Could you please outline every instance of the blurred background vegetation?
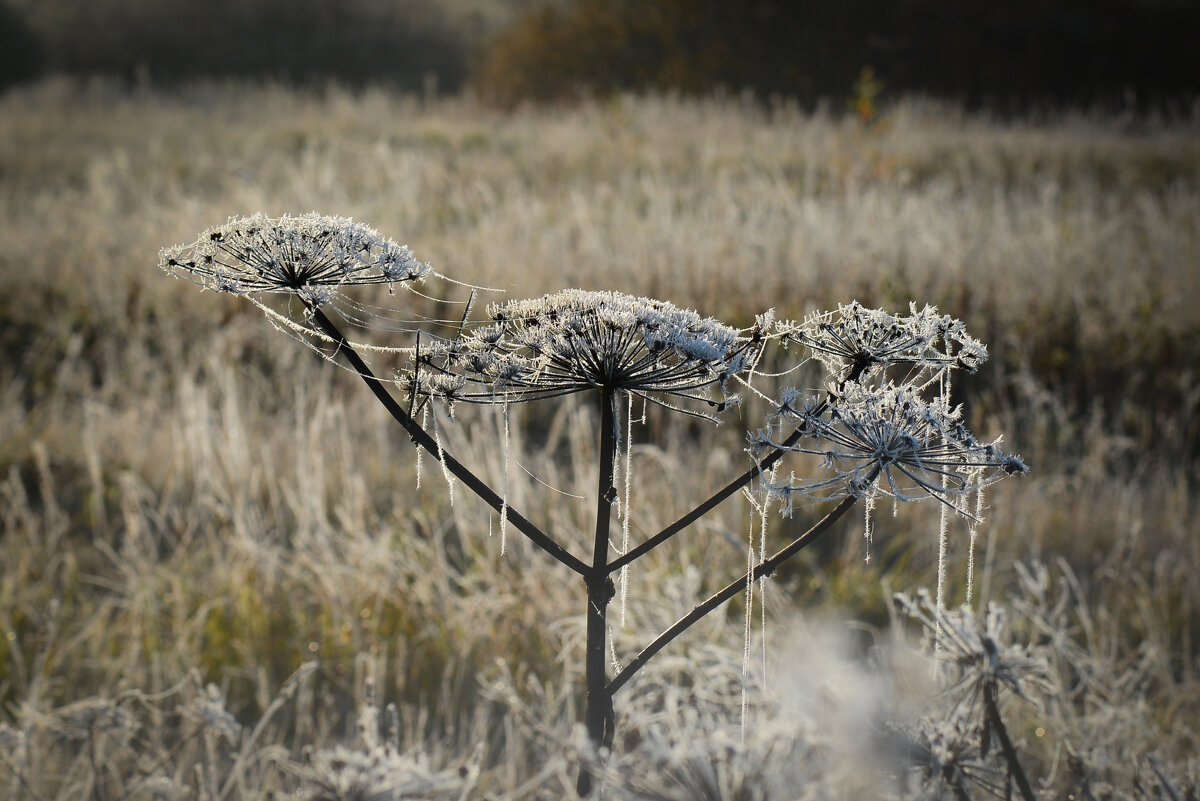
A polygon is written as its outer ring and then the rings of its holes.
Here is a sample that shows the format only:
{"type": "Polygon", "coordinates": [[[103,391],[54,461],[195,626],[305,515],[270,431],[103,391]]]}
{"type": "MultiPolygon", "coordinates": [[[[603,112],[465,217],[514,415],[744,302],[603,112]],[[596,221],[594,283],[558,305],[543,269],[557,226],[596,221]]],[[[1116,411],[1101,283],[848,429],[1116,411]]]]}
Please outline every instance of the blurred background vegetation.
{"type": "MultiPolygon", "coordinates": [[[[553,732],[568,731],[582,655],[575,635],[582,619],[569,579],[517,539],[502,559],[485,511],[465,500],[450,508],[433,472],[418,493],[411,448],[358,383],[272,331],[254,309],[160,276],[156,252],[234,214],[322,211],[374,224],[449,275],[524,297],[575,285],[658,296],[741,326],[770,305],[786,318],[854,299],[902,312],[910,301],[935,303],[991,346],[992,362],[955,389],[977,434],[998,435],[1033,464],[1033,476],[996,487],[980,545],[978,600],[1019,599],[1022,565],[1052,560],[1078,600],[1063,617],[1108,661],[1111,695],[1084,686],[1086,745],[1105,735],[1108,762],[1128,766],[1154,747],[1165,758],[1200,754],[1200,541],[1195,520],[1200,460],[1200,14],[1196,3],[1111,0],[1072,3],[792,2],[449,0],[240,0],[0,0],[0,327],[0,723],[32,731],[37,714],[132,687],[163,694],[191,675],[217,683],[242,723],[264,719],[278,690],[304,660],[319,660],[303,709],[269,736],[292,753],[349,737],[369,664],[381,699],[399,704],[407,741],[431,737],[454,755],[488,742],[488,767],[516,753],[497,786],[518,787],[560,746],[516,719],[539,685],[566,710],[553,732]],[[1131,729],[1106,722],[1133,709],[1152,719],[1131,729]]],[[[886,522],[868,563],[858,518],[781,574],[768,604],[772,621],[839,616],[885,630],[888,589],[930,585],[936,569],[937,510],[907,509],[886,522]]],[[[652,421],[636,444],[635,537],[649,535],[742,467],[743,432],[762,410],[746,409],[746,419],[699,436],[691,424],[652,421]]],[[[628,625],[613,636],[623,659],[744,563],[746,507],[731,504],[654,557],[635,581],[628,625]]],[[[532,508],[580,551],[589,540],[592,477],[567,457],[591,448],[590,410],[566,403],[550,420],[513,414],[513,457],[539,474],[511,480],[514,508],[532,508]]],[[[672,648],[693,677],[705,648],[741,656],[743,612],[736,603],[672,648]]],[[[465,414],[442,434],[498,483],[497,421],[465,414]]],[[[955,600],[964,594],[962,531],[953,540],[955,600]]],[[[1048,765],[1061,738],[1038,742],[1048,765]]],[[[412,313],[445,316],[432,301],[412,313]]]]}
{"type": "Polygon", "coordinates": [[[232,76],[265,77],[293,82],[385,83],[409,90],[455,92],[470,84],[484,98],[505,105],[647,89],[706,94],[716,88],[766,97],[776,93],[810,103],[822,97],[845,97],[868,70],[875,83],[897,94],[920,93],[995,108],[1054,102],[1160,105],[1188,96],[1200,80],[1200,5],[1182,0],[1058,0],[997,4],[963,0],[851,0],[841,3],[765,0],[441,0],[351,0],[337,4],[311,0],[0,0],[0,87],[48,73],[105,74],[156,82],[232,76]]]}

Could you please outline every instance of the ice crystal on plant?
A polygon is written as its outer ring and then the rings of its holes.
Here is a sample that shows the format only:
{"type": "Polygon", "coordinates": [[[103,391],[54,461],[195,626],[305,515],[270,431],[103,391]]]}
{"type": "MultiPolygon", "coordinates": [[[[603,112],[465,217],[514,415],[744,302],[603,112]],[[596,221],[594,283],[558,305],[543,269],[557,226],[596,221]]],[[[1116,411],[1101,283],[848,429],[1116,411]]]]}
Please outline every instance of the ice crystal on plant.
{"type": "Polygon", "coordinates": [[[978,732],[969,720],[960,715],[936,720],[927,718],[910,727],[894,727],[903,743],[903,749],[908,759],[919,771],[920,783],[908,797],[915,799],[972,798],[966,788],[977,788],[992,796],[1003,797],[1006,784],[1005,773],[987,762],[980,754],[978,732]]]}
{"type": "Polygon", "coordinates": [[[927,592],[922,591],[914,598],[898,593],[894,599],[900,609],[923,626],[936,647],[937,659],[954,669],[953,686],[960,694],[959,704],[969,708],[977,704],[986,689],[1004,687],[1020,697],[1035,702],[1041,694],[1050,692],[1050,669],[1045,660],[1033,655],[1030,649],[1010,642],[1006,613],[1002,607],[990,604],[981,621],[969,609],[948,610],[930,599],[927,592]]]}

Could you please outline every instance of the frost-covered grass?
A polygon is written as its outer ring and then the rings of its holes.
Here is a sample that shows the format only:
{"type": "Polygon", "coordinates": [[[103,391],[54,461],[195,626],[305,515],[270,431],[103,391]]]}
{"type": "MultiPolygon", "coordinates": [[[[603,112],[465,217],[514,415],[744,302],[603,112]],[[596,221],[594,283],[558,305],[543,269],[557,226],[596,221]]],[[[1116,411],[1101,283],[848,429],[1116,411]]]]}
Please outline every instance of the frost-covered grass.
{"type": "MultiPolygon", "coordinates": [[[[355,381],[274,332],[254,310],[166,279],[153,268],[158,250],[232,214],[320,211],[348,215],[398,236],[438,269],[527,297],[573,285],[661,297],[740,326],[769,305],[787,318],[853,298],[903,311],[909,300],[937,303],[992,347],[992,360],[975,380],[960,382],[974,431],[999,434],[1035,467],[1028,478],[995,486],[980,536],[975,598],[1004,607],[1010,636],[1046,669],[1027,703],[1003,689],[998,696],[1027,773],[1053,797],[1185,796],[1197,786],[1197,582],[1196,494],[1200,152],[1194,123],[1051,114],[1041,121],[997,122],[912,100],[897,105],[879,128],[781,109],[769,113],[731,101],[637,100],[500,116],[459,100],[424,106],[382,94],[306,97],[266,87],[205,87],[174,97],[129,96],[99,84],[85,91],[50,84],[0,98],[0,335],[6,356],[0,369],[3,582],[0,586],[0,791],[14,798],[228,797],[243,798],[329,785],[359,762],[331,750],[400,744],[407,778],[437,797],[563,797],[587,748],[575,731],[583,620],[572,575],[511,535],[503,557],[482,505],[415,490],[415,451],[355,381]]],[[[915,795],[891,742],[953,758],[954,694],[925,695],[934,671],[903,646],[889,593],[935,584],[937,511],[879,514],[868,563],[859,521],[779,574],[767,590],[767,651],[750,677],[750,727],[741,730],[743,608],[700,624],[617,697],[622,732],[608,768],[615,797],[698,797],[710,786],[731,797],[741,782],[770,797],[915,795]]],[[[512,467],[509,499],[575,544],[590,541],[596,420],[585,403],[511,417],[512,467]]],[[[744,554],[747,509],[735,504],[639,564],[614,647],[626,654],[725,582],[744,554]]],[[[632,450],[644,467],[632,501],[648,534],[663,527],[746,465],[742,424],[711,430],[664,415],[632,450]]],[[[464,413],[449,445],[497,483],[505,471],[497,415],[464,413]]],[[[965,597],[966,528],[952,529],[949,601],[965,597]]],[[[771,532],[781,540],[820,512],[802,507],[771,532]]]]}

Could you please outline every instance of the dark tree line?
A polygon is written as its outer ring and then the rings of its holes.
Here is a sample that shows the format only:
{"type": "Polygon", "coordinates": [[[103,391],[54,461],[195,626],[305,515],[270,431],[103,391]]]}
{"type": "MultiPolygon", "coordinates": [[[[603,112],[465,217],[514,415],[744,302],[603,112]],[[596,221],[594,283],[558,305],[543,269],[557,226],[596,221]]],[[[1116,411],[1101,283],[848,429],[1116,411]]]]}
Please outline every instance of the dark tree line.
{"type": "Polygon", "coordinates": [[[30,78],[46,70],[79,74],[98,72],[129,76],[143,72],[158,80],[237,76],[266,77],[301,82],[331,78],[354,84],[383,82],[414,90],[435,74],[441,89],[454,91],[470,80],[483,96],[504,103],[643,89],[706,93],[716,88],[791,96],[803,101],[846,96],[864,67],[871,67],[889,93],[917,92],[999,107],[1046,102],[1123,102],[1131,91],[1143,105],[1194,96],[1200,84],[1200,2],[1192,0],[838,0],[564,0],[533,7],[487,42],[446,11],[452,4],[419,0],[135,0],[0,0],[0,86],[30,78]]]}
{"type": "Polygon", "coordinates": [[[1123,98],[1130,91],[1149,104],[1196,93],[1200,77],[1200,3],[1145,0],[1019,0],[1002,4],[975,0],[579,0],[564,6],[546,6],[525,16],[496,40],[476,76],[480,87],[502,102],[566,97],[582,89],[591,93],[647,88],[703,93],[718,85],[734,91],[749,89],[763,95],[778,93],[810,102],[825,96],[845,96],[863,68],[870,65],[891,92],[920,92],[980,104],[1005,106],[1044,101],[1097,102],[1123,98]]]}
{"type": "Polygon", "coordinates": [[[146,74],[156,81],[235,77],[266,78],[302,83],[333,79],[352,84],[379,82],[420,90],[429,75],[436,76],[441,89],[456,90],[465,78],[467,60],[464,42],[450,27],[436,4],[417,0],[88,0],[39,0],[20,14],[0,0],[0,16],[21,25],[0,35],[21,42],[37,61],[18,64],[9,54],[4,57],[0,85],[47,71],[81,75],[98,73],[130,78],[146,74]]]}

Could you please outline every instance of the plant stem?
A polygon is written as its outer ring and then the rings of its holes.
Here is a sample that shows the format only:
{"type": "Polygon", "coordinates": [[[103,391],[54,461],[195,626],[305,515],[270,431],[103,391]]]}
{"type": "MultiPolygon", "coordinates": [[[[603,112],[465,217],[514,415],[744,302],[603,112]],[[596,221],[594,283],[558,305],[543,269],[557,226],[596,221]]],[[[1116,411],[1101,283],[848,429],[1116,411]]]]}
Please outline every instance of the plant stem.
{"type": "Polygon", "coordinates": [[[501,514],[505,514],[512,525],[538,547],[579,575],[586,576],[592,569],[544,533],[535,525],[508,505],[494,490],[446,451],[399,405],[352,347],[339,330],[318,307],[309,307],[314,319],[321,328],[335,343],[347,360],[391,415],[409,434],[414,443],[424,448],[446,466],[447,470],[483,501],[501,514]]]}
{"type": "MultiPolygon", "coordinates": [[[[592,568],[585,577],[587,590],[585,677],[586,684],[585,723],[589,739],[597,750],[611,746],[615,724],[612,706],[612,692],[606,685],[606,609],[614,593],[607,565],[612,507],[616,494],[614,471],[616,448],[615,402],[616,394],[610,390],[601,390],[602,413],[597,488],[596,521],[592,568]]],[[[581,797],[591,793],[593,778],[585,766],[580,773],[576,787],[581,797]]]]}
{"type": "Polygon", "coordinates": [[[747,582],[771,575],[784,562],[796,554],[830,528],[858,499],[849,495],[841,501],[823,518],[781,550],[723,588],[695,607],[643,649],[608,685],[608,692],[613,695],[651,658],[666,645],[720,605],[746,589],[747,582]]]}
{"type": "Polygon", "coordinates": [[[994,683],[990,683],[984,688],[983,698],[986,714],[993,730],[999,739],[1002,751],[1009,766],[1010,776],[1014,779],[1025,801],[1036,801],[1036,797],[1019,761],[1015,748],[1009,736],[1005,725],[1001,717],[996,699],[997,690],[994,683]]]}
{"type": "Polygon", "coordinates": [[[655,535],[611,562],[608,567],[610,573],[615,572],[639,558],[666,541],[718,506],[772,466],[801,438],[802,433],[798,428],[783,442],[757,464],[736,478],[709,498],[655,535]]]}
{"type": "MultiPolygon", "coordinates": [[[[754,466],[733,480],[709,498],[655,535],[616,559],[609,566],[609,572],[614,572],[631,563],[666,541],[718,506],[778,462],[804,435],[803,428],[798,428],[754,466]]],[[[847,383],[857,381],[865,371],[865,366],[859,364],[837,383],[837,392],[841,391],[847,383]]],[[[828,408],[829,400],[828,396],[811,414],[821,414],[828,408]]]]}

